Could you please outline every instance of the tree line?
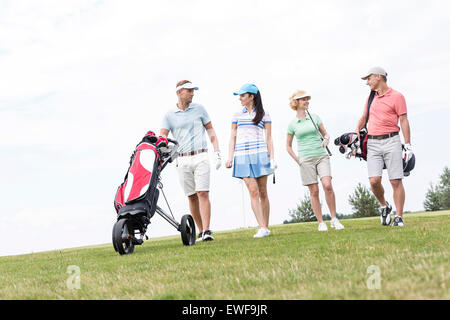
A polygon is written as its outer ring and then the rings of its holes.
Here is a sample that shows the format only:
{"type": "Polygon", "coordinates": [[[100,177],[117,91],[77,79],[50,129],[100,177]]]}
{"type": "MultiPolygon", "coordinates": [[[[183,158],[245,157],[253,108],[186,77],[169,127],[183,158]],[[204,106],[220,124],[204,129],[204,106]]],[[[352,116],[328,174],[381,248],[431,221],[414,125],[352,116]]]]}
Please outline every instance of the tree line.
{"type": "MultiPolygon", "coordinates": [[[[337,213],[337,219],[346,219],[376,216],[380,216],[380,205],[376,198],[366,186],[360,183],[358,183],[353,194],[349,196],[348,200],[352,208],[352,214],[347,215],[337,213]]],[[[450,210],[450,169],[446,166],[443,172],[440,176],[440,181],[434,186],[431,182],[423,203],[425,211],[450,210]]],[[[303,200],[293,209],[289,210],[289,216],[291,219],[284,221],[284,224],[304,222],[317,221],[312,209],[309,194],[305,193],[303,200]]],[[[330,220],[331,216],[328,214],[323,216],[323,220],[330,220]]]]}

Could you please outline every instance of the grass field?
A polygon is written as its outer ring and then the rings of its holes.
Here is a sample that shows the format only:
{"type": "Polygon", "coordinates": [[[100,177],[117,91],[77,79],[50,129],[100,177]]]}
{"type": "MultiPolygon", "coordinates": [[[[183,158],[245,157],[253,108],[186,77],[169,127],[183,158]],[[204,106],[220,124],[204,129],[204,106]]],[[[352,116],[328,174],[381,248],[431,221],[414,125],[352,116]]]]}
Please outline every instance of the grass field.
{"type": "Polygon", "coordinates": [[[449,254],[450,211],[405,215],[405,228],[381,227],[378,217],[348,220],[342,220],[347,229],[339,231],[317,232],[317,223],[309,223],[271,226],[271,237],[253,240],[254,228],[215,233],[215,241],[188,247],[182,245],[180,237],[150,240],[135,248],[135,252],[131,255],[119,256],[110,244],[100,246],[63,250],[0,258],[0,299],[450,299],[449,254]],[[67,270],[74,264],[79,270],[80,289],[67,270]]]}

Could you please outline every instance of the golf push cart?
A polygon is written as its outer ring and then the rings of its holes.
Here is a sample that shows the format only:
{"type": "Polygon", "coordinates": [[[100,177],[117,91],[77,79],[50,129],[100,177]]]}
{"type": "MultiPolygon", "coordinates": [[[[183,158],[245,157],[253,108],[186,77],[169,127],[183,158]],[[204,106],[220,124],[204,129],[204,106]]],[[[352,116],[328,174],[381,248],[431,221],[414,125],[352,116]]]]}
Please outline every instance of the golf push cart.
{"type": "Polygon", "coordinates": [[[149,131],[135,149],[131,157],[129,167],[123,183],[119,186],[115,197],[114,204],[117,214],[117,222],[113,225],[112,240],[115,251],[121,255],[133,253],[135,245],[140,245],[148,238],[145,234],[151,219],[156,212],[173,226],[181,233],[181,238],[184,245],[190,246],[195,244],[196,233],[194,220],[190,214],[183,215],[179,224],[175,219],[163,191],[160,174],[163,169],[177,157],[178,141],[155,136],[153,132],[149,131]],[[165,199],[171,215],[169,215],[157,205],[160,190],[165,199]]]}

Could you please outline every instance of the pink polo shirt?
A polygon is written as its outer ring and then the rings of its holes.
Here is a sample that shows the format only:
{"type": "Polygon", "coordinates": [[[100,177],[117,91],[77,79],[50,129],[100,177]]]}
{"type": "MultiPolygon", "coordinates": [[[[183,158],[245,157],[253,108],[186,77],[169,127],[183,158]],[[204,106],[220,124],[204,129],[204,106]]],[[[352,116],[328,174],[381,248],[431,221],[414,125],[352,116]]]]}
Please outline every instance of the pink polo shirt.
{"type": "MultiPolygon", "coordinates": [[[[398,125],[399,116],[407,113],[406,101],[403,95],[399,92],[390,88],[382,95],[375,94],[370,109],[368,125],[368,134],[373,135],[380,135],[400,131],[400,127],[398,125]]],[[[365,116],[367,112],[367,98],[364,111],[365,116]]]]}

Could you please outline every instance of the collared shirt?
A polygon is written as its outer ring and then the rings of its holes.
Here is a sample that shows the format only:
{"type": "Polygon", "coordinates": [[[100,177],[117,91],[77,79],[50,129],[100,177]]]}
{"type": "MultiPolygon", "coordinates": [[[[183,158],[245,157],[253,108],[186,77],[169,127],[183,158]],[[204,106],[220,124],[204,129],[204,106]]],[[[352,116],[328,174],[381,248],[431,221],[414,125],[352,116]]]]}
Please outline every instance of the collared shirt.
{"type": "MultiPolygon", "coordinates": [[[[399,116],[407,113],[406,101],[403,95],[399,92],[390,88],[382,95],[375,94],[375,95],[370,108],[368,126],[368,134],[373,135],[381,135],[393,132],[401,131],[398,125],[399,116]]],[[[367,113],[367,98],[364,111],[365,116],[367,113]]]]}
{"type": "MultiPolygon", "coordinates": [[[[297,118],[297,117],[290,122],[288,126],[288,134],[295,135],[297,142],[297,150],[299,158],[310,157],[314,157],[318,156],[327,155],[327,153],[322,146],[322,142],[319,135],[316,130],[314,125],[308,115],[303,121],[297,118]]],[[[317,127],[319,127],[322,122],[320,118],[316,114],[311,114],[311,118],[312,117],[317,127]]]]}
{"type": "Polygon", "coordinates": [[[202,105],[194,103],[190,103],[187,109],[183,111],[177,107],[177,108],[171,111],[167,112],[163,119],[161,128],[169,130],[177,141],[179,143],[178,152],[183,153],[195,151],[203,149],[207,149],[206,131],[204,125],[208,124],[211,120],[206,110],[202,105]]]}
{"type": "Polygon", "coordinates": [[[268,113],[265,114],[261,121],[257,124],[253,123],[253,119],[257,113],[254,108],[250,114],[245,107],[241,111],[234,113],[232,119],[232,123],[237,125],[237,129],[235,151],[235,156],[254,154],[262,152],[268,152],[266,139],[265,141],[264,127],[266,123],[271,123],[271,119],[268,113]]]}

